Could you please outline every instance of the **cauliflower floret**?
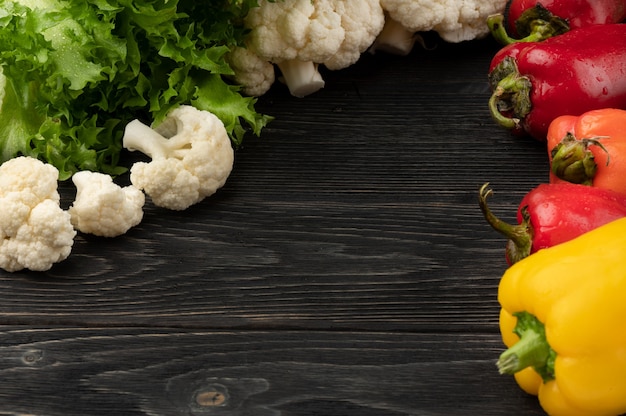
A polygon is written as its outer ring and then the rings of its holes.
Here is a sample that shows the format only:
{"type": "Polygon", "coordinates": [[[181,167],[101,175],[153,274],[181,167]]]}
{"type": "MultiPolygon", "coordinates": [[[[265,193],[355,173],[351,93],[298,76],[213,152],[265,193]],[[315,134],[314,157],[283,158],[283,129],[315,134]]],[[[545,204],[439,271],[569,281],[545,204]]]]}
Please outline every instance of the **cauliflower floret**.
{"type": "Polygon", "coordinates": [[[490,33],[489,28],[486,22],[488,16],[495,13],[503,12],[506,6],[506,0],[494,0],[490,1],[482,0],[472,0],[458,1],[451,1],[452,8],[447,10],[455,10],[455,12],[449,12],[443,20],[438,24],[434,26],[433,30],[438,33],[444,41],[456,43],[484,37],[490,33]]]}
{"type": "Polygon", "coordinates": [[[324,82],[317,68],[317,64],[332,56],[340,47],[345,35],[340,16],[333,11],[328,0],[323,0],[314,2],[295,0],[287,0],[276,2],[260,0],[259,6],[251,9],[245,19],[245,26],[250,29],[247,41],[248,47],[263,59],[277,64],[292,95],[299,97],[311,94],[324,86],[324,82]]]}
{"type": "Polygon", "coordinates": [[[77,189],[76,198],[69,210],[72,224],[78,231],[104,237],[114,237],[124,234],[131,228],[140,223],[143,217],[143,209],[145,198],[143,192],[132,185],[122,187],[114,183],[111,175],[87,171],[82,171],[74,174],[72,180],[77,189]]]}
{"type": "Polygon", "coordinates": [[[273,2],[266,0],[260,0],[259,6],[251,9],[245,19],[245,26],[251,29],[248,41],[249,45],[260,56],[270,61],[277,63],[287,60],[298,59],[302,61],[322,62],[334,53],[340,47],[345,35],[345,31],[341,24],[341,16],[334,11],[329,0],[312,1],[288,0],[273,2]]]}
{"type": "Polygon", "coordinates": [[[507,0],[379,0],[387,16],[385,27],[375,42],[372,50],[382,50],[402,55],[410,52],[417,37],[415,33],[431,31],[437,32],[444,41],[456,43],[479,38],[486,36],[490,31],[485,21],[490,14],[504,12],[507,0]]]}
{"type": "Polygon", "coordinates": [[[9,160],[0,166],[0,268],[10,272],[18,271],[25,268],[35,271],[45,271],[50,269],[52,265],[67,258],[71,252],[76,232],[71,223],[69,213],[59,206],[60,197],[58,191],[58,170],[53,166],[42,162],[34,158],[24,156],[9,160]]]}
{"type": "Polygon", "coordinates": [[[271,2],[267,0],[261,0],[258,7],[251,9],[245,19],[245,26],[251,30],[247,40],[248,47],[263,59],[277,64],[292,95],[300,97],[313,93],[324,86],[324,81],[318,70],[318,65],[323,64],[330,69],[341,69],[353,64],[372,43],[384,26],[384,13],[378,0],[318,0],[314,1],[286,0],[271,2]]]}
{"type": "Polygon", "coordinates": [[[336,52],[329,58],[323,61],[324,66],[331,70],[336,70],[345,68],[357,62],[363,52],[369,48],[383,29],[385,21],[385,16],[379,0],[364,0],[356,1],[334,0],[334,9],[341,17],[342,26],[345,31],[345,37],[337,52],[336,52]]]}
{"type": "Polygon", "coordinates": [[[275,74],[274,65],[270,62],[261,58],[248,48],[239,47],[235,47],[228,53],[226,58],[234,72],[232,79],[238,84],[242,86],[242,93],[249,96],[260,96],[264,94],[268,91],[275,81],[275,74]]]}
{"type": "Polygon", "coordinates": [[[130,122],[126,127],[123,139],[123,146],[130,151],[138,150],[152,158],[151,162],[135,162],[131,168],[130,180],[133,185],[147,194],[155,205],[173,210],[183,210],[213,194],[224,185],[232,169],[234,161],[234,150],[223,123],[218,117],[207,111],[199,110],[192,106],[181,106],[171,111],[163,122],[154,129],[137,120],[130,122]]]}

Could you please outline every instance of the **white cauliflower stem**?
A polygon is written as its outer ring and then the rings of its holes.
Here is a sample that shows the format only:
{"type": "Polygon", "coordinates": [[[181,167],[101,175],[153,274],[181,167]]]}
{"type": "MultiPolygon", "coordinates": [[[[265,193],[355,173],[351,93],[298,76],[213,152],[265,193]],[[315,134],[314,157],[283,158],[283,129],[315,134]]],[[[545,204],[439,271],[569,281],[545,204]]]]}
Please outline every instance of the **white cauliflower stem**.
{"type": "Polygon", "coordinates": [[[76,229],[82,232],[104,237],[114,237],[124,234],[132,227],[140,223],[143,217],[143,208],[145,201],[145,196],[142,191],[131,185],[123,188],[115,183],[110,175],[87,171],[83,171],[73,174],[72,179],[77,189],[76,199],[68,210],[71,216],[71,222],[76,229]]]}
{"type": "Polygon", "coordinates": [[[10,272],[28,269],[35,271],[47,271],[56,263],[66,259],[71,252],[76,232],[71,223],[69,214],[59,206],[60,198],[58,191],[58,171],[55,167],[30,157],[20,157],[9,160],[0,166],[0,268],[10,272]]]}
{"type": "Polygon", "coordinates": [[[183,210],[213,194],[224,185],[232,169],[234,158],[234,151],[226,130],[221,120],[211,112],[199,110],[192,106],[181,106],[171,111],[163,122],[154,129],[137,120],[130,122],[126,127],[123,139],[123,146],[130,151],[138,150],[151,158],[151,162],[135,162],[131,168],[130,180],[133,185],[147,194],[155,205],[173,210],[183,210]]]}
{"type": "Polygon", "coordinates": [[[489,15],[503,12],[508,0],[379,0],[387,16],[385,27],[375,42],[373,49],[391,52],[403,55],[408,53],[412,48],[418,32],[435,31],[445,41],[455,43],[485,37],[490,32],[485,20],[489,15]]]}

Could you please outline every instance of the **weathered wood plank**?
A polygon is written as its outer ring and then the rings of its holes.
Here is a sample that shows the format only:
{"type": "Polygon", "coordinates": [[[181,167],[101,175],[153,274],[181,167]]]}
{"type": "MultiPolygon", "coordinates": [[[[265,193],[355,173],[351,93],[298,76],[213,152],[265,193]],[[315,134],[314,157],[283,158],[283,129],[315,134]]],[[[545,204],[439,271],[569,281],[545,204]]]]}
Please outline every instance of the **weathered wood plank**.
{"type": "Polygon", "coordinates": [[[502,349],[498,336],[469,333],[461,334],[438,334],[275,331],[269,332],[194,332],[165,329],[94,328],[4,328],[0,334],[0,414],[67,415],[249,415],[253,416],[358,415],[397,416],[404,415],[447,416],[477,414],[489,416],[541,415],[535,399],[520,392],[511,377],[497,375],[493,358],[502,349]]]}

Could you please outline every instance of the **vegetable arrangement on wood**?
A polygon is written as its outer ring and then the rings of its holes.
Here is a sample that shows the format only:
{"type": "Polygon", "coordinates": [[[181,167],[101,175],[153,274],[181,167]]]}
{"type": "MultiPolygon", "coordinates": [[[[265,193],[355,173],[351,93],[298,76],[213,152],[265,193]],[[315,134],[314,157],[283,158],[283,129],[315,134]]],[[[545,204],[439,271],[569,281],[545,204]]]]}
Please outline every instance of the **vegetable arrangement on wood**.
{"type": "Polygon", "coordinates": [[[84,0],[13,0],[0,3],[0,235],[0,268],[10,272],[25,269],[43,272],[69,256],[77,231],[112,239],[141,223],[145,201],[166,209],[184,210],[220,190],[231,173],[236,149],[248,134],[259,135],[273,117],[256,112],[256,100],[280,79],[295,97],[304,97],[326,86],[318,67],[339,70],[354,64],[365,51],[409,54],[421,32],[434,31],[445,42],[460,42],[492,35],[506,45],[492,58],[488,80],[493,93],[488,105],[494,120],[514,133],[546,142],[550,182],[528,191],[517,208],[517,224],[507,224],[495,216],[486,202],[493,191],[485,184],[479,192],[479,205],[488,223],[507,238],[505,255],[509,266],[499,286],[500,326],[507,349],[497,362],[501,373],[513,373],[523,390],[536,395],[549,415],[617,415],[626,411],[626,387],[622,381],[626,366],[623,350],[626,340],[626,309],[620,295],[626,288],[626,272],[623,267],[626,243],[626,37],[626,1],[512,0],[504,17],[505,1],[405,0],[249,0],[202,2],[187,0],[84,0]],[[67,211],[59,206],[58,181],[71,178],[77,189],[76,199],[67,211]],[[139,151],[152,160],[124,166],[119,163],[123,151],[139,151]],[[131,184],[122,188],[113,179],[128,172],[131,184]]]}
{"type": "Polygon", "coordinates": [[[170,210],[184,210],[219,191],[232,171],[235,152],[247,135],[259,135],[273,117],[256,112],[256,101],[280,79],[294,96],[303,97],[321,89],[325,83],[318,69],[321,64],[330,70],[339,70],[354,64],[366,50],[373,51],[391,15],[404,17],[403,31],[414,41],[422,31],[439,32],[443,41],[458,42],[487,36],[490,30],[484,23],[488,15],[504,11],[505,0],[490,1],[478,0],[461,4],[456,0],[387,1],[373,0],[224,0],[205,2],[186,0],[90,0],[79,2],[64,0],[11,0],[0,3],[0,161],[8,172],[15,163],[32,166],[32,174],[46,183],[54,176],[54,187],[45,202],[34,198],[25,209],[10,209],[16,202],[12,192],[38,192],[33,180],[13,181],[8,173],[0,193],[2,242],[0,246],[0,268],[13,272],[22,268],[43,271],[68,257],[76,231],[109,238],[120,236],[142,221],[145,202],[170,210]],[[66,212],[59,207],[55,181],[71,179],[77,190],[75,200],[66,212]],[[138,151],[150,159],[123,165],[122,153],[138,151]],[[36,222],[42,205],[58,214],[57,221],[36,222]],[[31,245],[50,248],[35,261],[24,254],[31,245]],[[115,181],[124,174],[132,184],[122,187],[115,181]],[[54,241],[39,241],[56,233],[60,237],[54,241]],[[48,176],[39,175],[41,163],[48,176]],[[403,16],[406,7],[411,7],[411,15],[403,16]]]}
{"type": "Polygon", "coordinates": [[[626,386],[623,382],[626,358],[621,352],[626,345],[626,309],[622,296],[626,288],[626,239],[626,28],[626,1],[549,0],[545,1],[513,0],[508,7],[508,19],[500,14],[488,17],[488,24],[495,38],[505,45],[492,59],[488,77],[493,94],[488,104],[495,121],[519,136],[528,136],[545,143],[550,168],[547,173],[548,183],[538,185],[523,197],[517,211],[517,224],[507,224],[494,215],[485,199],[493,193],[486,183],[479,191],[479,205],[488,223],[507,238],[505,256],[508,266],[499,285],[498,299],[501,305],[500,328],[507,349],[496,363],[502,374],[513,374],[522,390],[537,396],[542,407],[550,416],[593,415],[617,416],[626,413],[626,386]]]}

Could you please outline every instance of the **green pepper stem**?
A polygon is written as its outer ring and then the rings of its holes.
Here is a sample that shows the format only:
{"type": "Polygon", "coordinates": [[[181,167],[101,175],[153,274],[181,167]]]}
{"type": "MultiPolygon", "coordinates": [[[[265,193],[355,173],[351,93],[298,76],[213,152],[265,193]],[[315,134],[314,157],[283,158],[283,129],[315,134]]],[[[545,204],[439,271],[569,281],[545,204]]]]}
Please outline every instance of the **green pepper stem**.
{"type": "Polygon", "coordinates": [[[527,312],[514,313],[517,318],[517,323],[514,331],[520,338],[520,340],[501,354],[496,364],[500,374],[514,374],[528,367],[533,367],[541,376],[544,381],[548,381],[554,378],[554,360],[556,353],[551,348],[547,341],[545,333],[545,327],[535,316],[527,312]]]}
{"type": "Polygon", "coordinates": [[[539,8],[528,10],[520,17],[522,29],[529,34],[525,36],[517,39],[510,37],[506,30],[504,21],[505,19],[503,13],[494,14],[487,17],[487,24],[494,39],[503,45],[521,42],[539,42],[554,36],[567,32],[569,29],[569,25],[566,20],[557,17],[538,4],[539,8]]]}
{"type": "Polygon", "coordinates": [[[508,238],[506,249],[506,257],[509,263],[512,264],[530,255],[532,248],[532,244],[533,232],[530,223],[530,217],[527,206],[522,208],[523,221],[517,225],[510,224],[500,219],[492,212],[487,203],[487,198],[493,194],[493,190],[489,188],[489,183],[485,183],[479,190],[479,205],[484,217],[492,228],[503,235],[508,238]]]}
{"type": "Polygon", "coordinates": [[[532,84],[529,78],[520,74],[514,59],[510,57],[506,57],[490,72],[490,84],[493,92],[489,100],[489,107],[491,115],[498,124],[508,129],[519,129],[521,119],[527,116],[530,112],[532,107],[530,99],[530,93],[532,84]],[[502,107],[507,112],[512,113],[512,118],[502,114],[502,107]]]}
{"type": "Polygon", "coordinates": [[[506,45],[514,43],[518,41],[517,39],[511,38],[508,34],[504,25],[504,16],[500,13],[494,14],[487,17],[487,24],[493,37],[501,44],[506,45]]]}
{"type": "Polygon", "coordinates": [[[491,115],[496,122],[501,126],[510,130],[518,128],[520,121],[518,118],[513,118],[503,115],[498,107],[498,103],[503,91],[496,89],[489,99],[488,103],[491,115]]]}
{"type": "Polygon", "coordinates": [[[522,36],[535,36],[535,41],[540,41],[565,33],[571,29],[567,20],[555,15],[549,10],[538,2],[535,6],[527,9],[523,12],[515,22],[515,27],[518,33],[522,36]]]}
{"type": "Polygon", "coordinates": [[[501,354],[497,362],[497,366],[500,374],[514,374],[528,367],[542,364],[547,360],[548,354],[547,344],[540,334],[530,329],[523,332],[519,342],[518,342],[501,354]]]}
{"type": "Polygon", "coordinates": [[[589,150],[589,146],[595,145],[601,148],[607,155],[606,165],[608,166],[610,159],[610,154],[599,140],[609,138],[606,136],[601,136],[589,138],[577,139],[573,134],[568,132],[564,138],[551,150],[551,170],[554,175],[563,180],[573,183],[591,186],[597,170],[594,154],[589,150]]]}

